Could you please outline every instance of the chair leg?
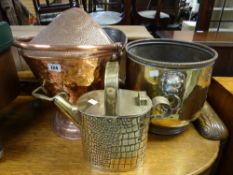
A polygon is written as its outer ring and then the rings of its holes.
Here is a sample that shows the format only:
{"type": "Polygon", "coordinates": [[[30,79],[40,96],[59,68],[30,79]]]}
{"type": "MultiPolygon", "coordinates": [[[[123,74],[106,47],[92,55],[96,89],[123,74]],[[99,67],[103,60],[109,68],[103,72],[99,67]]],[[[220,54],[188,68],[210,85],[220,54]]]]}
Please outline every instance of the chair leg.
{"type": "Polygon", "coordinates": [[[3,147],[1,143],[0,144],[0,160],[3,156],[3,147]]]}

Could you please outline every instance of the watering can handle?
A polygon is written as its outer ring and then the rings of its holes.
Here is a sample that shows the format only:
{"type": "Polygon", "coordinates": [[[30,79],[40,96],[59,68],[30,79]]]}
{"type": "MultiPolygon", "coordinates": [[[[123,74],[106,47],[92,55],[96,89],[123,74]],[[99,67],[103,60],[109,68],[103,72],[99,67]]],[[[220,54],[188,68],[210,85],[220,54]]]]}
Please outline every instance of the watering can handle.
{"type": "Polygon", "coordinates": [[[37,87],[34,91],[33,89],[32,96],[33,96],[39,99],[47,101],[53,101],[55,97],[49,97],[45,95],[47,93],[46,89],[42,86],[37,87]],[[38,92],[43,92],[43,94],[41,93],[38,92]]]}
{"type": "Polygon", "coordinates": [[[117,61],[111,61],[107,62],[105,70],[104,84],[105,88],[104,93],[105,111],[105,115],[108,116],[117,116],[117,97],[119,85],[119,65],[117,61]]]}

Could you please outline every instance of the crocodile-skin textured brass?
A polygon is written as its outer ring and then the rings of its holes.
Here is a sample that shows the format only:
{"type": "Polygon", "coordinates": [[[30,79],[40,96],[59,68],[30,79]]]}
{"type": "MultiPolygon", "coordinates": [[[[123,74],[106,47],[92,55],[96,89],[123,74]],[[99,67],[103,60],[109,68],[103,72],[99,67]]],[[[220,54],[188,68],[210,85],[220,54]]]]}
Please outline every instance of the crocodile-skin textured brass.
{"type": "Polygon", "coordinates": [[[150,119],[150,109],[153,104],[145,92],[140,92],[140,94],[146,102],[140,105],[137,105],[138,92],[134,91],[124,90],[119,89],[118,92],[118,102],[117,100],[118,110],[116,116],[109,116],[105,115],[104,99],[104,91],[92,91],[80,97],[77,103],[80,113],[78,119],[80,126],[85,155],[92,166],[114,171],[125,171],[133,169],[143,164],[145,149],[146,149],[148,128],[150,119]],[[97,102],[94,106],[87,101],[91,99],[97,102]]]}
{"type": "Polygon", "coordinates": [[[201,111],[200,116],[194,123],[195,126],[199,132],[202,136],[208,139],[215,140],[225,140],[227,139],[229,134],[228,131],[227,127],[225,125],[209,104],[206,102],[203,107],[201,111]]]}
{"type": "Polygon", "coordinates": [[[33,96],[42,99],[50,101],[53,100],[54,102],[62,111],[70,119],[80,128],[84,152],[84,154],[90,164],[95,167],[102,169],[114,171],[126,171],[131,170],[143,164],[147,140],[148,129],[150,118],[150,110],[152,106],[152,102],[145,92],[141,92],[118,89],[118,112],[116,116],[109,116],[105,115],[104,94],[104,90],[97,90],[89,92],[81,96],[75,105],[69,104],[62,96],[64,95],[58,95],[50,98],[38,93],[42,88],[40,87],[33,91],[33,96]],[[138,96],[138,92],[143,98],[143,103],[137,106],[138,96]]]}
{"type": "Polygon", "coordinates": [[[81,129],[82,133],[83,144],[85,155],[89,161],[93,166],[114,171],[124,171],[131,170],[143,164],[144,159],[144,155],[147,143],[147,137],[149,120],[149,113],[141,116],[137,116],[130,118],[122,116],[122,117],[114,119],[102,118],[95,117],[87,115],[82,116],[83,122],[81,129]]]}

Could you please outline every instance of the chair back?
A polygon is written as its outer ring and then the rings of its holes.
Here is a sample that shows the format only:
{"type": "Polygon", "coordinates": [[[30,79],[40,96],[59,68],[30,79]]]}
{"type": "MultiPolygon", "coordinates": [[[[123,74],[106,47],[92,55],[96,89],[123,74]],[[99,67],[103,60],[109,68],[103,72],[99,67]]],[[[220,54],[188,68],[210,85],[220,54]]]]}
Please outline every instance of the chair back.
{"type": "Polygon", "coordinates": [[[63,11],[73,7],[79,7],[79,1],[77,0],[52,0],[54,1],[48,0],[33,0],[33,2],[36,14],[37,20],[37,24],[44,25],[49,24],[57,15],[63,11]]]}
{"type": "Polygon", "coordinates": [[[124,0],[82,0],[83,5],[85,10],[86,11],[90,13],[90,12],[103,11],[110,11],[123,12],[124,10],[124,0]]]}
{"type": "Polygon", "coordinates": [[[121,24],[125,24],[126,16],[131,16],[125,14],[130,12],[130,8],[127,9],[125,6],[125,2],[128,0],[82,0],[84,10],[89,13],[90,13],[91,17],[99,24],[104,26],[109,25],[121,24]]]}
{"type": "Polygon", "coordinates": [[[136,24],[151,24],[160,25],[161,22],[165,21],[168,23],[170,23],[174,21],[173,19],[176,19],[177,13],[179,9],[179,4],[180,0],[142,0],[132,0],[132,12],[133,22],[136,24]],[[140,11],[152,11],[150,10],[155,10],[156,12],[154,18],[147,18],[140,15],[139,14],[140,11]]]}

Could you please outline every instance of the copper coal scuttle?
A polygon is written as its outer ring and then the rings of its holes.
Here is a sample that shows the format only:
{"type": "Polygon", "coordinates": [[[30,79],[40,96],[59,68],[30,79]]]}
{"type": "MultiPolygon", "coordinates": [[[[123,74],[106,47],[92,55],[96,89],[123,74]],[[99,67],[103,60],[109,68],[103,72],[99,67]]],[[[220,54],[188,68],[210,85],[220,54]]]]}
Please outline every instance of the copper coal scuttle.
{"type": "Polygon", "coordinates": [[[81,131],[84,154],[90,164],[95,167],[113,171],[125,171],[133,169],[143,164],[147,140],[148,129],[150,124],[151,132],[162,134],[176,134],[182,132],[192,120],[197,119],[204,104],[210,82],[213,65],[217,57],[216,51],[200,44],[167,40],[144,40],[129,42],[126,47],[127,58],[124,54],[124,44],[127,39],[120,39],[121,43],[114,43],[109,36],[109,31],[100,27],[83,11],[79,9],[72,9],[65,12],[58,17],[45,29],[29,41],[19,39],[13,44],[22,49],[21,53],[35,75],[40,79],[42,86],[33,91],[33,95],[37,98],[53,102],[81,131]],[[119,89],[119,82],[125,83],[127,89],[119,89]],[[124,72],[127,68],[126,75],[118,74],[124,72]]]}
{"type": "MultiPolygon", "coordinates": [[[[112,41],[121,41],[123,45],[127,42],[127,39],[121,31],[117,30],[111,30],[107,28],[104,30],[96,23],[83,11],[79,9],[71,9],[62,14],[57,18],[45,29],[39,33],[36,37],[17,40],[15,41],[15,45],[23,50],[21,53],[35,75],[40,81],[44,83],[46,89],[49,95],[54,95],[62,91],[66,92],[69,96],[69,101],[74,104],[79,96],[91,90],[98,89],[103,89],[103,85],[104,69],[107,61],[111,59],[113,55],[116,57],[122,52],[122,45],[112,41]]],[[[76,139],[80,138],[78,129],[68,120],[64,118],[60,112],[57,113],[54,119],[54,129],[57,134],[66,138],[72,139],[76,139]]]]}

